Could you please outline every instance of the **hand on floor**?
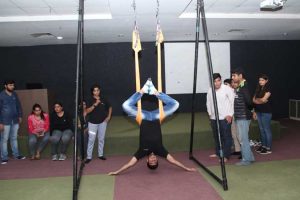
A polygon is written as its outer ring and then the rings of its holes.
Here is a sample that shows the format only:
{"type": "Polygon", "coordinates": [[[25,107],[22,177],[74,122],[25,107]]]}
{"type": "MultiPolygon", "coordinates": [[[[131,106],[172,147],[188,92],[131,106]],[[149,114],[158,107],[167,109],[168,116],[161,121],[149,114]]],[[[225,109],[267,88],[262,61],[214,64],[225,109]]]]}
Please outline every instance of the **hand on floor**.
{"type": "Polygon", "coordinates": [[[109,172],[108,174],[109,176],[118,175],[118,173],[116,172],[109,172]]]}
{"type": "Polygon", "coordinates": [[[187,171],[192,172],[196,172],[198,170],[195,168],[186,168],[187,171]]]}

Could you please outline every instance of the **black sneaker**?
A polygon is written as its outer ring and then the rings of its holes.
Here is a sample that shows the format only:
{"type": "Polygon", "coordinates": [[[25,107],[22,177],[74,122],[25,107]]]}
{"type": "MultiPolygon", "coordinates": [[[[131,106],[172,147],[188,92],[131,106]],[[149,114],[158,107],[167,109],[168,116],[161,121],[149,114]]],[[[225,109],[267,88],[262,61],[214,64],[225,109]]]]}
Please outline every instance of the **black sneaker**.
{"type": "Polygon", "coordinates": [[[99,156],[98,158],[102,160],[106,160],[106,157],[104,156],[99,156]]]}
{"type": "Polygon", "coordinates": [[[236,152],[232,152],[231,155],[241,155],[241,154],[240,150],[239,152],[234,151],[236,152]]]}
{"type": "Polygon", "coordinates": [[[264,155],[269,154],[273,153],[272,152],[272,151],[265,148],[263,148],[259,153],[264,155]]]}
{"type": "Polygon", "coordinates": [[[16,159],[21,160],[27,159],[25,158],[27,157],[20,155],[16,157],[16,159]]]}
{"type": "Polygon", "coordinates": [[[92,159],[86,159],[85,164],[86,164],[90,163],[92,159]]]}
{"type": "Polygon", "coordinates": [[[2,160],[1,164],[3,165],[7,164],[8,160],[2,160]]]}
{"type": "Polygon", "coordinates": [[[264,148],[262,146],[260,146],[254,150],[257,151],[255,152],[260,153],[264,148]]]}

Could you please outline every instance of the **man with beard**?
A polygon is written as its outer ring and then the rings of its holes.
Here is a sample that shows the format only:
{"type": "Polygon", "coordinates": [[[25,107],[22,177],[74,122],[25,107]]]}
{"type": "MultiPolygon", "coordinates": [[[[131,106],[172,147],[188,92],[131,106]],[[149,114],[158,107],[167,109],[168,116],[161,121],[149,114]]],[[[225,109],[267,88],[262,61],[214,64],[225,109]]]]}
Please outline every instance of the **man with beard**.
{"type": "Polygon", "coordinates": [[[22,111],[20,102],[17,95],[14,91],[15,86],[15,82],[13,80],[9,80],[4,83],[5,88],[0,94],[0,123],[1,145],[1,157],[2,161],[1,164],[7,164],[8,160],[8,152],[7,147],[8,137],[10,140],[11,147],[14,158],[20,160],[25,159],[25,157],[19,154],[17,136],[19,125],[22,120],[22,111]]]}
{"type": "Polygon", "coordinates": [[[236,163],[236,165],[241,166],[246,166],[252,164],[255,160],[254,156],[251,150],[249,140],[249,128],[252,117],[252,113],[251,111],[253,107],[251,98],[248,87],[248,83],[245,78],[243,69],[238,68],[232,71],[232,77],[233,81],[239,85],[236,90],[236,93],[234,103],[234,116],[237,128],[237,130],[241,144],[241,149],[242,159],[240,162],[236,163]]]}

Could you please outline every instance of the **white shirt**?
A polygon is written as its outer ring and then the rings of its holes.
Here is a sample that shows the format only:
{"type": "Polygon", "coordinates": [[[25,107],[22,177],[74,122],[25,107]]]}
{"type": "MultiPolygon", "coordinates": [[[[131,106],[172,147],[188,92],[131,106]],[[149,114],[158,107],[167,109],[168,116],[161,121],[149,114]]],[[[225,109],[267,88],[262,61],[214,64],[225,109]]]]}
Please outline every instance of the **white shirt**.
{"type": "MultiPolygon", "coordinates": [[[[224,120],[226,116],[233,116],[234,112],[234,104],[235,94],[233,89],[226,85],[222,84],[220,88],[216,90],[217,103],[218,107],[219,117],[220,120],[224,120]]],[[[207,104],[206,102],[207,110],[208,114],[210,118],[211,119],[215,120],[214,105],[213,103],[212,90],[210,87],[207,93],[207,104]]]]}

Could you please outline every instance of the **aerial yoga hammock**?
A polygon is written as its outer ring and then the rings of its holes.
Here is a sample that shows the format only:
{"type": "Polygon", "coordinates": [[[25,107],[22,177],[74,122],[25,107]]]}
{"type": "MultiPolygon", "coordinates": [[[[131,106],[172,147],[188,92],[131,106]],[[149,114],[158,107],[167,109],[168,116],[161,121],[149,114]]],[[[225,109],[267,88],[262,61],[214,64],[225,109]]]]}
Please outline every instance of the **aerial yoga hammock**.
{"type": "MultiPolygon", "coordinates": [[[[139,63],[138,52],[142,50],[141,45],[141,43],[139,33],[137,26],[136,19],[135,20],[134,29],[132,35],[132,49],[134,50],[135,54],[135,70],[136,88],[136,92],[139,92],[141,88],[140,85],[140,76],[139,63]]],[[[156,37],[157,55],[158,71],[157,76],[158,82],[157,80],[158,86],[158,92],[162,92],[162,87],[161,66],[161,45],[164,39],[163,36],[162,31],[160,27],[159,21],[158,19],[157,21],[157,32],[156,37]]],[[[142,111],[141,100],[139,100],[137,104],[137,109],[138,107],[137,113],[136,120],[139,125],[141,125],[142,119],[142,111]]],[[[161,124],[165,116],[163,108],[163,104],[161,100],[159,100],[159,119],[161,124]]],[[[134,11],[135,13],[135,1],[133,4],[134,11]]],[[[156,16],[158,18],[158,10],[156,16]]],[[[135,19],[136,17],[136,12],[135,14],[135,19]]]]}

